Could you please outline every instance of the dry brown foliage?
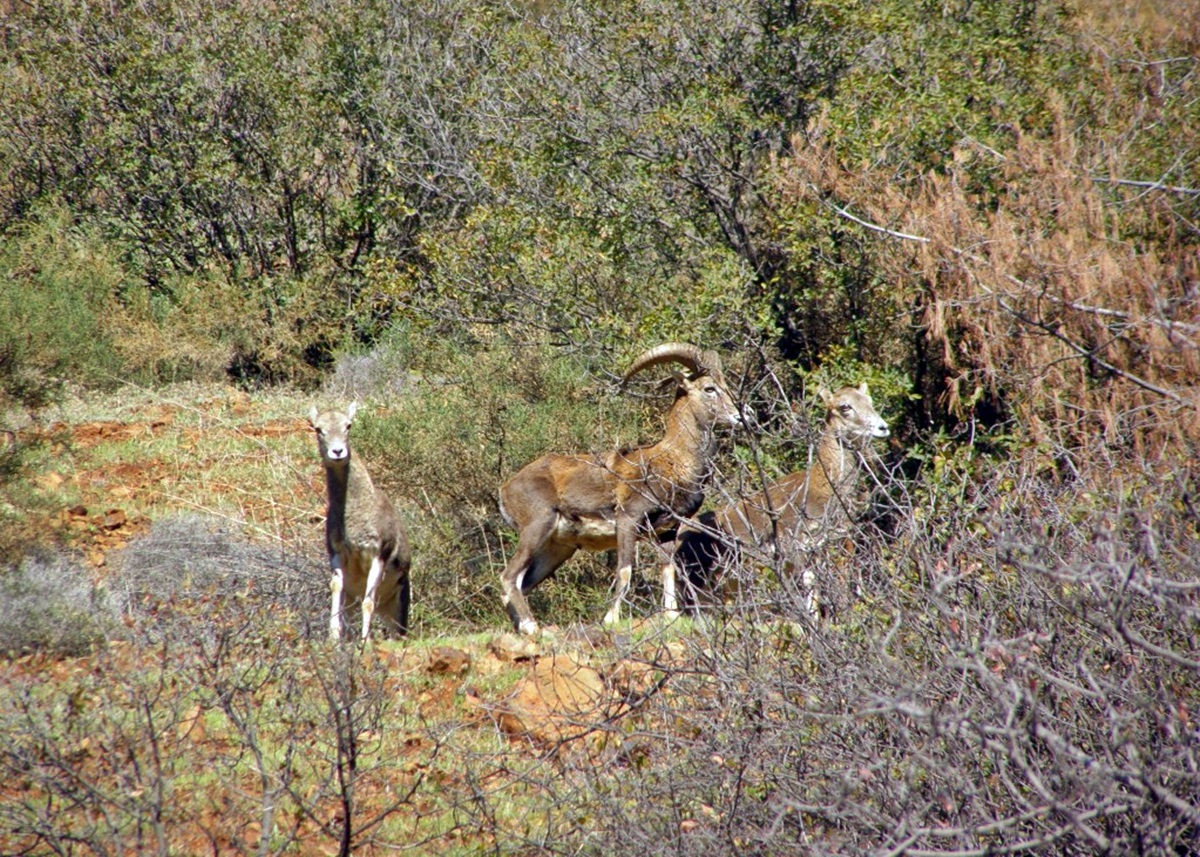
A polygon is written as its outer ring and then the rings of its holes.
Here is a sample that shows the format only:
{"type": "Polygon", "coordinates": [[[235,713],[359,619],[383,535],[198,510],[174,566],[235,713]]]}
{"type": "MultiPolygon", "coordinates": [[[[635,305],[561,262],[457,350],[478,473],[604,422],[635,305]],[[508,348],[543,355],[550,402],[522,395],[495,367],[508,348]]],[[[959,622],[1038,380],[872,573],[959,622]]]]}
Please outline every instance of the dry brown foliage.
{"type": "Polygon", "coordinates": [[[1176,228],[1175,193],[1094,181],[1091,160],[1064,126],[1050,139],[1022,136],[1007,156],[962,144],[945,173],[924,175],[913,189],[891,184],[885,175],[843,168],[818,133],[784,169],[790,191],[852,200],[841,211],[853,212],[894,239],[880,246],[878,261],[885,273],[923,306],[924,335],[946,378],[944,405],[953,413],[965,414],[983,391],[1002,398],[1037,439],[1069,444],[1100,432],[1106,441],[1159,444],[1200,440],[1200,289],[1200,264],[1193,235],[1176,228]],[[992,204],[971,186],[970,169],[978,160],[1000,158],[1002,192],[992,204]],[[1170,242],[1149,245],[1137,239],[1143,234],[1174,235],[1170,242]]]}
{"type": "Polygon", "coordinates": [[[1081,40],[1099,90],[1087,99],[1063,92],[1052,106],[1053,122],[1038,130],[1010,129],[1012,144],[1004,153],[964,135],[940,168],[903,183],[882,166],[848,164],[839,159],[832,130],[818,119],[779,169],[777,186],[785,202],[825,205],[875,238],[874,264],[918,309],[928,360],[941,376],[940,402],[952,415],[965,416],[982,396],[1001,403],[1039,440],[1072,447],[1085,437],[1157,454],[1164,445],[1200,440],[1200,257],[1196,221],[1200,182],[1181,183],[1177,177],[1195,173],[1186,156],[1200,141],[1188,120],[1188,52],[1196,40],[1180,22],[1196,19],[1200,4],[1190,3],[1169,18],[1147,7],[1139,11],[1139,40],[1120,32],[1132,11],[1096,7],[1079,20],[1093,29],[1081,40]],[[1166,179],[1138,174],[1163,157],[1175,159],[1166,179]]]}

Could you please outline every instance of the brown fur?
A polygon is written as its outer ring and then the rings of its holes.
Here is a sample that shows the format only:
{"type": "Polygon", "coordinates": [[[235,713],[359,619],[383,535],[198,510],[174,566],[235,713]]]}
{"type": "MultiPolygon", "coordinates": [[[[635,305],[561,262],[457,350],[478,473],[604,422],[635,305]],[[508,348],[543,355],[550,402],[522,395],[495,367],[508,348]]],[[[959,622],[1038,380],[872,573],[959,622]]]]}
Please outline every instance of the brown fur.
{"type": "Polygon", "coordinates": [[[739,501],[721,507],[699,518],[699,527],[682,528],[676,546],[676,563],[691,585],[711,584],[717,566],[735,559],[739,553],[760,549],[783,557],[787,565],[794,565],[798,553],[816,548],[848,527],[854,506],[862,453],[869,447],[871,439],[888,436],[888,427],[875,410],[866,384],[856,387],[845,387],[832,395],[822,389],[820,393],[827,408],[826,425],[818,443],[813,467],[787,475],[739,501]]]}
{"type": "Polygon", "coordinates": [[[410,596],[410,548],[398,515],[390,499],[374,486],[366,467],[359,458],[350,454],[349,433],[356,407],[353,403],[346,414],[335,411],[319,413],[314,406],[309,421],[317,435],[318,445],[326,476],[328,499],[326,523],[326,545],[332,573],[331,584],[332,600],[330,621],[331,637],[340,638],[342,616],[350,609],[361,603],[363,612],[362,638],[367,639],[372,615],[376,613],[401,635],[407,633],[410,596]],[[372,565],[379,565],[379,576],[372,593],[370,577],[372,565]]]}
{"type": "MultiPolygon", "coordinates": [[[[538,630],[524,596],[579,550],[618,550],[618,586],[613,606],[604,619],[615,622],[631,576],[637,540],[670,527],[679,517],[693,514],[700,506],[716,446],[713,428],[719,424],[740,425],[741,418],[725,384],[717,355],[688,345],[668,343],[643,354],[626,373],[626,378],[649,367],[670,361],[680,362],[690,369],[690,376],[675,375],[677,390],[662,439],[654,445],[613,452],[602,456],[548,454],[528,464],[502,486],[500,493],[501,512],[520,532],[519,544],[501,577],[504,602],[516,629],[528,634],[538,630]]],[[[674,610],[673,577],[666,608],[674,610]]]]}

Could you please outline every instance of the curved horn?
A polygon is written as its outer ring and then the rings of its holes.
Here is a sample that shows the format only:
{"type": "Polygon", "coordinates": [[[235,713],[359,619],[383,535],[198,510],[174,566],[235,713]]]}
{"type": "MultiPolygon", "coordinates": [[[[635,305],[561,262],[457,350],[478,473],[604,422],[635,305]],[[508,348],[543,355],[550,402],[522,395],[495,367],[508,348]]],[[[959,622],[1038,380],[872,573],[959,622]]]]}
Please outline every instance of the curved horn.
{"type": "Polygon", "coordinates": [[[668,342],[649,349],[636,359],[624,375],[624,380],[628,381],[632,376],[648,368],[668,362],[677,362],[689,369],[693,376],[707,374],[724,383],[720,357],[716,351],[702,349],[690,343],[668,342]]]}

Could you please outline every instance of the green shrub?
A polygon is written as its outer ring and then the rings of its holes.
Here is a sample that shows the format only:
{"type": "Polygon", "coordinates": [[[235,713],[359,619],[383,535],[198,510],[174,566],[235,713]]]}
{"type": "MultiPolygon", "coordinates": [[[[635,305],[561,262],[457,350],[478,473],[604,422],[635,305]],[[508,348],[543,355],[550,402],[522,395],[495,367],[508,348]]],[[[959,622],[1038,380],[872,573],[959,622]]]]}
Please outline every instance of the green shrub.
{"type": "MultiPolygon", "coordinates": [[[[391,493],[405,517],[413,547],[415,602],[430,620],[502,626],[507,622],[500,608],[498,575],[515,543],[515,532],[499,516],[498,487],[522,466],[544,453],[601,451],[657,438],[666,401],[656,396],[645,410],[633,397],[615,394],[607,379],[589,375],[581,361],[548,348],[493,342],[468,354],[449,341],[417,352],[399,333],[395,345],[406,357],[378,355],[373,359],[407,365],[406,391],[360,411],[355,427],[356,439],[376,482],[391,493]]],[[[557,574],[559,584],[543,586],[534,596],[557,622],[597,618],[611,580],[600,556],[583,553],[557,574]]]]}
{"type": "Polygon", "coordinates": [[[128,372],[152,382],[229,379],[248,387],[269,383],[291,383],[304,387],[315,385],[332,343],[343,337],[347,324],[337,303],[326,299],[316,279],[288,275],[245,279],[209,271],[167,278],[162,291],[135,290],[126,295],[113,322],[113,340],[128,372]]]}
{"type": "Polygon", "coordinates": [[[0,405],[15,403],[36,409],[53,400],[65,382],[87,385],[112,383],[120,374],[120,361],[108,331],[107,319],[123,281],[122,270],[110,251],[93,230],[76,225],[64,209],[52,206],[44,208],[19,232],[0,246],[0,405]]]}
{"type": "Polygon", "coordinates": [[[245,383],[289,381],[312,384],[321,360],[321,344],[338,339],[346,326],[340,307],[322,297],[319,283],[293,276],[244,280],[208,270],[165,277],[155,290],[131,287],[135,280],[118,242],[103,237],[97,227],[79,224],[63,206],[44,206],[0,245],[0,404],[12,402],[36,409],[55,399],[64,383],[100,388],[131,380],[148,383],[216,379],[228,376],[245,383]]]}

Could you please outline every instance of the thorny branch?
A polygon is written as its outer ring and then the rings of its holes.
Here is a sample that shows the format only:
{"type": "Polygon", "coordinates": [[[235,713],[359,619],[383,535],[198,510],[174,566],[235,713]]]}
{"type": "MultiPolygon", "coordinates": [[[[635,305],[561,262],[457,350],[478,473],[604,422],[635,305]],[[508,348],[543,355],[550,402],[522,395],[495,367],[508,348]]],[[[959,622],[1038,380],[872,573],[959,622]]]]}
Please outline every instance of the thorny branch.
{"type": "MultiPolygon", "coordinates": [[[[1080,356],[1142,388],[1187,407],[1194,408],[1200,407],[1172,391],[1148,381],[1103,359],[1098,353],[1099,349],[1088,349],[1062,334],[1056,326],[1031,317],[1015,308],[976,277],[976,281],[985,292],[995,298],[1000,307],[1022,323],[1039,329],[1058,340],[1080,356]]],[[[895,231],[859,218],[836,204],[825,202],[829,207],[839,215],[866,228],[898,239],[929,243],[931,238],[895,231]]],[[[1076,310],[1128,319],[1128,313],[1095,307],[1088,307],[1048,296],[1050,299],[1076,310]]],[[[982,261],[978,256],[960,248],[950,247],[952,252],[964,259],[978,262],[982,261]]],[[[1029,288],[1028,284],[1010,275],[1006,275],[1010,282],[1022,288],[1029,288]]]]}

